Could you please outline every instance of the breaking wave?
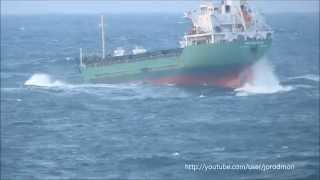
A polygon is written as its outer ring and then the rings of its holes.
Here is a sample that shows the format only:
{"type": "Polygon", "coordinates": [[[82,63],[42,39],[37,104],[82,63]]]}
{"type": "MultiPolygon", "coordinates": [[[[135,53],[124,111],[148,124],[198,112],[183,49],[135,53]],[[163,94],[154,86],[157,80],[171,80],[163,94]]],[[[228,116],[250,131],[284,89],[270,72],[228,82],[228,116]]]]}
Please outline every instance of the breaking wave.
{"type": "Polygon", "coordinates": [[[253,74],[253,78],[251,82],[248,82],[243,86],[234,90],[238,93],[235,94],[238,96],[245,96],[253,94],[271,94],[281,92],[289,91],[293,89],[291,86],[282,86],[280,82],[275,74],[273,69],[271,65],[268,63],[267,59],[262,59],[255,64],[254,64],[252,68],[253,74]]]}
{"type": "Polygon", "coordinates": [[[291,80],[300,79],[304,79],[312,81],[319,82],[320,78],[319,79],[319,75],[311,74],[307,74],[305,75],[297,76],[289,78],[287,78],[291,80]]]}
{"type": "Polygon", "coordinates": [[[66,93],[71,94],[87,94],[96,95],[102,98],[121,100],[135,99],[158,98],[181,98],[188,97],[188,94],[182,90],[173,86],[152,86],[144,84],[138,83],[113,84],[73,84],[67,83],[63,81],[54,79],[50,75],[46,74],[37,74],[32,75],[29,79],[25,81],[24,85],[27,86],[46,89],[51,90],[60,90],[66,93]]]}
{"type": "Polygon", "coordinates": [[[64,86],[65,84],[64,82],[57,80],[53,80],[49,75],[45,74],[38,73],[33,75],[26,81],[25,81],[24,85],[30,86],[47,87],[55,87],[64,86]]]}
{"type": "Polygon", "coordinates": [[[51,77],[50,75],[41,73],[35,73],[37,74],[33,74],[29,79],[25,81],[24,85],[28,86],[43,87],[55,88],[66,89],[72,89],[91,88],[109,88],[126,89],[130,88],[134,86],[134,84],[121,85],[107,84],[70,84],[60,80],[57,80],[51,77]]]}

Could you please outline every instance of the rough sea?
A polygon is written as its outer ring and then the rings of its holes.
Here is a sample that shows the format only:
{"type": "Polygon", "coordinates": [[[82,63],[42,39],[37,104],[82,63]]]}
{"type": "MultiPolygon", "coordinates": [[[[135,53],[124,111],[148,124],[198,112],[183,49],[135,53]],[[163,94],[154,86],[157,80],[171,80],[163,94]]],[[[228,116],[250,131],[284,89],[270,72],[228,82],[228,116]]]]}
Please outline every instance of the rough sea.
{"type": "MultiPolygon", "coordinates": [[[[271,50],[254,67],[254,81],[236,90],[227,90],[208,87],[186,88],[173,85],[163,86],[155,86],[143,84],[93,84],[83,83],[78,67],[79,47],[83,48],[86,54],[100,53],[99,15],[53,15],[1,16],[1,179],[31,180],[36,179],[158,179],[192,179],[196,180],[209,179],[319,179],[319,14],[270,14],[265,17],[274,31],[274,38],[271,50]]],[[[136,46],[144,47],[147,51],[179,47],[178,41],[188,29],[189,23],[177,14],[105,14],[107,47],[109,53],[118,46],[130,51],[136,46]]]]}

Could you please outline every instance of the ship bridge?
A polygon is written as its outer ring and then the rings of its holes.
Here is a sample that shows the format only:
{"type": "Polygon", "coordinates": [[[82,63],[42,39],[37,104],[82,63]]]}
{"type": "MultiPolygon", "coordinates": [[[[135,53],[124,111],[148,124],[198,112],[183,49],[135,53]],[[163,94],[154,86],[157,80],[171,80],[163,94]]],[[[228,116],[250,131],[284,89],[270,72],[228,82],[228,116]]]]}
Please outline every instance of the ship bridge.
{"type": "Polygon", "coordinates": [[[271,36],[271,31],[258,15],[251,9],[246,0],[224,0],[217,4],[214,4],[210,1],[207,0],[202,2],[198,11],[194,10],[186,13],[186,17],[191,20],[192,24],[192,28],[189,32],[185,34],[184,39],[180,43],[181,47],[186,47],[186,46],[202,44],[207,43],[215,43],[229,41],[241,40],[249,38],[267,38],[271,36]]]}

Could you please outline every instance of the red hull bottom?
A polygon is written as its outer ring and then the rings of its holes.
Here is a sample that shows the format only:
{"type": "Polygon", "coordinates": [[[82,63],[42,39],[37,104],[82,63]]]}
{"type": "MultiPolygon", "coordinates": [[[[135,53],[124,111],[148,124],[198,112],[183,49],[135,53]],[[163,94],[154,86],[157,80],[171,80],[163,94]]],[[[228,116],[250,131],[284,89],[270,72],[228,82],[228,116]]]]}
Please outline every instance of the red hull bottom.
{"type": "Polygon", "coordinates": [[[160,85],[171,84],[189,86],[201,86],[205,85],[212,86],[235,89],[243,86],[246,82],[250,82],[252,79],[253,75],[251,67],[248,67],[240,71],[229,73],[228,73],[221,75],[197,75],[199,76],[193,75],[180,75],[172,77],[168,77],[150,80],[149,82],[156,85],[160,85]]]}

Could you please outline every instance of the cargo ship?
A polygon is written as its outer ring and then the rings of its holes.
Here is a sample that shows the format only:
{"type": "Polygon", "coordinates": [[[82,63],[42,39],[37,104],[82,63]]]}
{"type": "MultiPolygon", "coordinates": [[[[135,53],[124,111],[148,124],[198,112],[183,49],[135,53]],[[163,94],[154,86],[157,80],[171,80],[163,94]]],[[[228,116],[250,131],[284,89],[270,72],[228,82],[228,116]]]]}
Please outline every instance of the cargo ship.
{"type": "Polygon", "coordinates": [[[186,12],[184,16],[191,22],[192,26],[179,43],[180,47],[149,52],[142,48],[134,48],[131,53],[126,53],[124,49],[118,48],[114,50],[112,55],[105,55],[105,44],[103,15],[101,18],[102,44],[102,55],[88,56],[84,55],[80,47],[80,70],[83,77],[86,82],[100,83],[123,83],[128,82],[141,83],[148,83],[160,85],[167,84],[194,86],[215,86],[227,88],[236,88],[241,86],[252,78],[252,73],[251,66],[263,56],[271,46],[272,40],[272,30],[255,11],[253,11],[246,0],[224,0],[217,2],[207,1],[201,1],[199,9],[186,12]]]}

